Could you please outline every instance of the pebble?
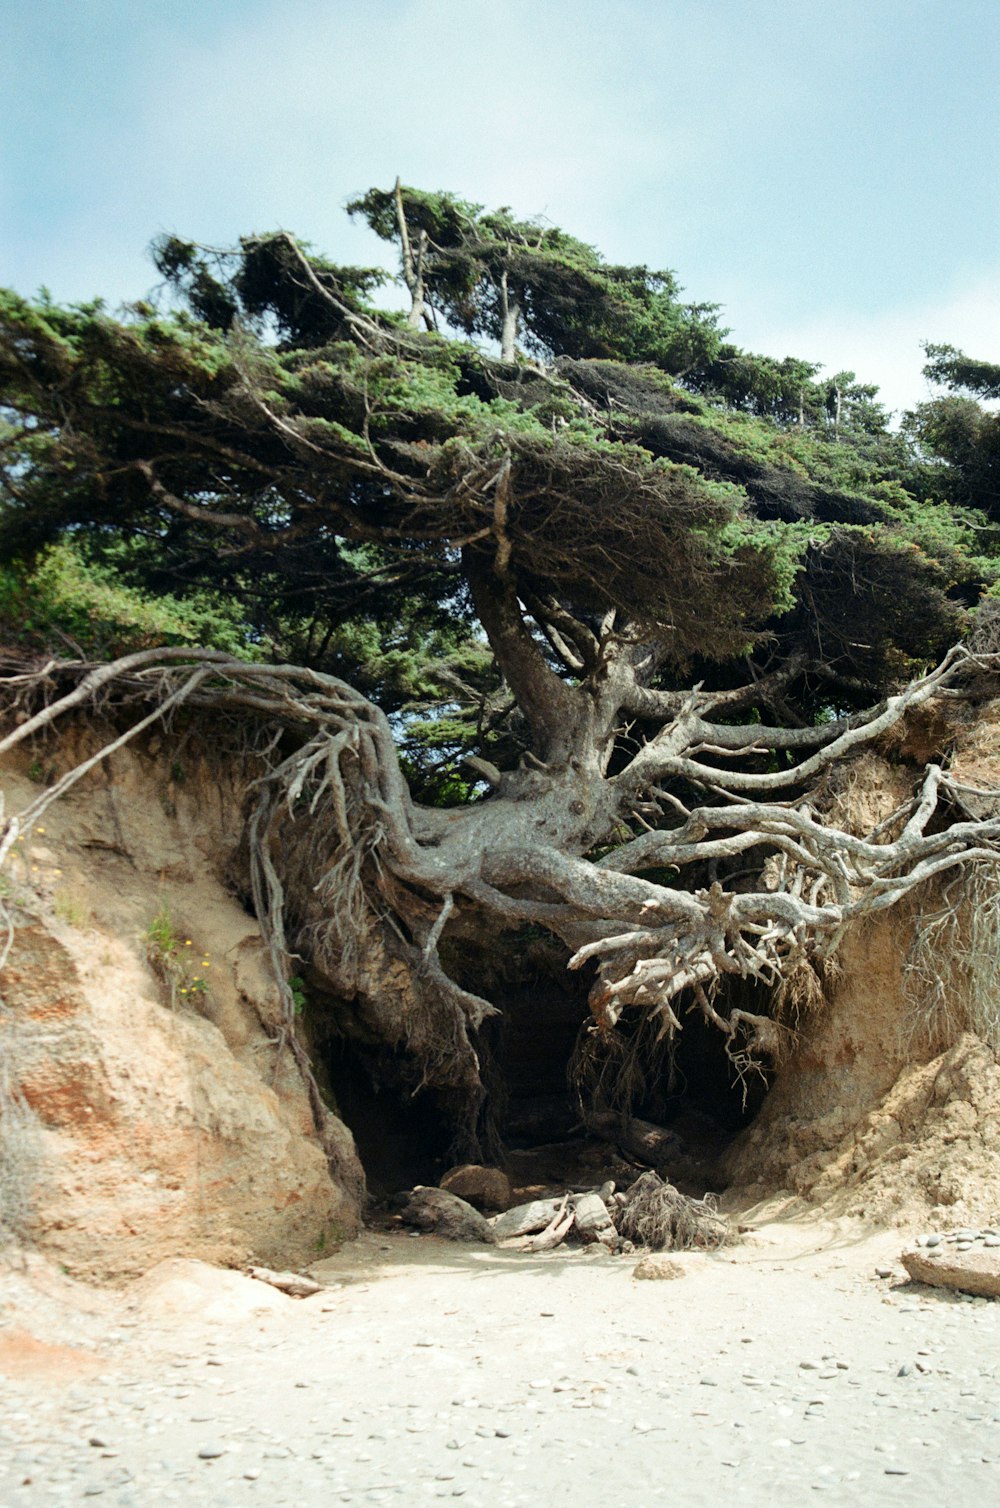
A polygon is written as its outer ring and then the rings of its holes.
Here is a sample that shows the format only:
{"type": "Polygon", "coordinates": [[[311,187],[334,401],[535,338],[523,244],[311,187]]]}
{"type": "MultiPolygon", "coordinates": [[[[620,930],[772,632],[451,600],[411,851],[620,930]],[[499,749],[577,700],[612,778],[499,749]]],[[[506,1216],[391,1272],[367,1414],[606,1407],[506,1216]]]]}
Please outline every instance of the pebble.
{"type": "Polygon", "coordinates": [[[206,1444],[199,1449],[198,1454],[198,1458],[204,1460],[210,1460],[219,1458],[226,1453],[227,1446],[219,1444],[206,1444]]]}

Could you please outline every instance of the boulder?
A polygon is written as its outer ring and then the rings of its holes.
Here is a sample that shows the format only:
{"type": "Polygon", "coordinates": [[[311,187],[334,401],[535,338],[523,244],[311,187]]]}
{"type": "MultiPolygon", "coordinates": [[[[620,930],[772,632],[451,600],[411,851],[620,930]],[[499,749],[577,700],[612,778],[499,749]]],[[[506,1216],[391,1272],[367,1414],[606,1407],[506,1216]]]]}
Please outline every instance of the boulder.
{"type": "Polygon", "coordinates": [[[496,1238],[488,1221],[466,1201],[443,1189],[417,1185],[411,1192],[401,1214],[403,1222],[420,1230],[454,1241],[493,1244],[496,1238]]]}
{"type": "Polygon", "coordinates": [[[160,1262],[129,1287],[129,1296],[144,1316],[160,1322],[175,1320],[230,1324],[249,1319],[265,1311],[286,1311],[292,1301],[273,1288],[237,1272],[220,1268],[196,1259],[172,1258],[160,1262]]]}
{"type": "Polygon", "coordinates": [[[477,1210],[504,1211],[510,1207],[513,1196],[510,1182],[506,1174],[500,1169],[476,1164],[465,1164],[449,1170],[440,1180],[440,1187],[471,1203],[477,1210]]]}
{"type": "Polygon", "coordinates": [[[1000,1249],[958,1252],[952,1246],[935,1248],[910,1250],[902,1254],[901,1261],[911,1279],[928,1285],[947,1288],[983,1297],[1000,1297],[1000,1249]]]}

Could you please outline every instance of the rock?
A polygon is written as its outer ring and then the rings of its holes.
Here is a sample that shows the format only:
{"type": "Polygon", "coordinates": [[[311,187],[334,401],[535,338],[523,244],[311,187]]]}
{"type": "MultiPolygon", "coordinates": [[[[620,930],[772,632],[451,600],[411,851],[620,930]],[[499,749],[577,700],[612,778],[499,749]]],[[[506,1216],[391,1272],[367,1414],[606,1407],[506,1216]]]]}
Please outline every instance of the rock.
{"type": "Polygon", "coordinates": [[[292,1301],[275,1289],[234,1271],[217,1268],[197,1260],[173,1258],[160,1263],[130,1287],[129,1295],[145,1315],[158,1319],[166,1317],[195,1318],[215,1323],[231,1323],[265,1310],[286,1311],[292,1301]]]}
{"type": "Polygon", "coordinates": [[[418,1186],[413,1189],[401,1214],[402,1221],[422,1231],[435,1234],[450,1240],[494,1244],[497,1238],[489,1222],[466,1201],[443,1189],[424,1186],[418,1186]]]}
{"type": "Polygon", "coordinates": [[[451,1169],[441,1178],[439,1187],[465,1200],[479,1210],[504,1211],[509,1210],[513,1197],[510,1181],[501,1169],[475,1164],[466,1164],[451,1169]]]}
{"type": "Polygon", "coordinates": [[[206,1444],[199,1449],[198,1454],[198,1458],[204,1460],[212,1460],[217,1459],[226,1453],[226,1446],[219,1444],[206,1444]]]}
{"type": "Polygon", "coordinates": [[[685,1274],[685,1270],[682,1264],[668,1257],[658,1254],[650,1254],[641,1259],[633,1270],[633,1277],[638,1279],[663,1280],[682,1278],[685,1274]]]}
{"type": "Polygon", "coordinates": [[[982,1249],[961,1251],[954,1247],[932,1261],[925,1252],[917,1249],[902,1253],[901,1262],[912,1280],[959,1291],[966,1294],[988,1297],[1000,1297],[1000,1252],[982,1249]]]}

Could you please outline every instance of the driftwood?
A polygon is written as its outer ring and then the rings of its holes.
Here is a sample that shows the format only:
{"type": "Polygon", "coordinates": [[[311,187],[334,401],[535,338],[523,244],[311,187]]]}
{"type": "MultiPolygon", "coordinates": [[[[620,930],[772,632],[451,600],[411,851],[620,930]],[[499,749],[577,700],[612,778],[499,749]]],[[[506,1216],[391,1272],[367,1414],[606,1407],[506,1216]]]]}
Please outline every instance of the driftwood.
{"type": "Polygon", "coordinates": [[[277,1271],[257,1266],[250,1266],[247,1274],[252,1278],[268,1284],[294,1298],[307,1298],[321,1291],[324,1285],[308,1277],[289,1271],[277,1271]]]}
{"type": "Polygon", "coordinates": [[[616,1197],[615,1223],[619,1233],[636,1245],[654,1250],[699,1248],[712,1250],[724,1245],[729,1235],[728,1223],[718,1212],[711,1196],[698,1200],[686,1196],[654,1172],[645,1172],[624,1194],[616,1197]]]}
{"type": "Polygon", "coordinates": [[[548,1224],[542,1232],[518,1244],[519,1249],[535,1253],[554,1249],[563,1241],[574,1225],[575,1211],[569,1205],[569,1196],[565,1196],[548,1224]]]}
{"type": "Polygon", "coordinates": [[[568,1193],[560,1199],[536,1200],[508,1211],[491,1222],[498,1243],[508,1248],[528,1252],[552,1251],[574,1230],[584,1244],[600,1242],[617,1251],[620,1242],[605,1200],[613,1194],[614,1184],[608,1181],[601,1188],[568,1193]]]}
{"type": "Polygon", "coordinates": [[[575,1228],[583,1244],[598,1242],[616,1251],[621,1242],[607,1206],[597,1192],[587,1192],[575,1198],[575,1228]]]}
{"type": "Polygon", "coordinates": [[[501,1243],[545,1230],[560,1208],[561,1202],[557,1197],[543,1200],[536,1200],[513,1208],[490,1221],[496,1242],[501,1243]]]}

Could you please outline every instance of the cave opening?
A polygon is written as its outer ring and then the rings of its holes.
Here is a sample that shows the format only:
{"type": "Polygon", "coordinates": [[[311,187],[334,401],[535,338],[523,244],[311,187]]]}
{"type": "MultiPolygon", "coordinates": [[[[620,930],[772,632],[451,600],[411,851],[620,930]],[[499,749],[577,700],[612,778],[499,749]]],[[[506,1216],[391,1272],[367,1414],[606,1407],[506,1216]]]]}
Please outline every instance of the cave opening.
{"type": "MultiPolygon", "coordinates": [[[[659,1170],[689,1193],[722,1188],[714,1167],[719,1155],[759,1111],[769,1087],[766,1077],[753,1071],[741,1079],[725,1054],[719,1032],[695,1008],[682,1015],[683,1030],[671,1042],[652,1047],[653,1036],[639,1014],[622,1024],[627,1051],[630,1029],[642,1038],[636,1043],[639,1071],[630,1077],[627,1097],[600,1099],[581,1079],[577,1068],[581,1043],[589,1043],[588,978],[566,971],[566,954],[548,939],[506,937],[473,947],[465,940],[460,958],[451,960],[461,984],[497,1000],[501,1013],[485,1024],[479,1042],[487,1097],[487,1118],[495,1135],[493,1160],[507,1163],[512,1173],[531,1166],[531,1150],[549,1148],[548,1165],[570,1167],[574,1145],[595,1142],[582,1110],[614,1108],[673,1134],[659,1170]]],[[[367,1039],[350,1006],[324,992],[321,980],[310,979],[306,1032],[321,1088],[354,1135],[372,1198],[381,1202],[417,1184],[436,1184],[455,1159],[455,1109],[446,1095],[423,1086],[404,1050],[367,1039]]],[[[767,1011],[765,993],[759,986],[734,982],[722,1007],[767,1011]]],[[[609,1156],[636,1157],[604,1128],[609,1156]]]]}

